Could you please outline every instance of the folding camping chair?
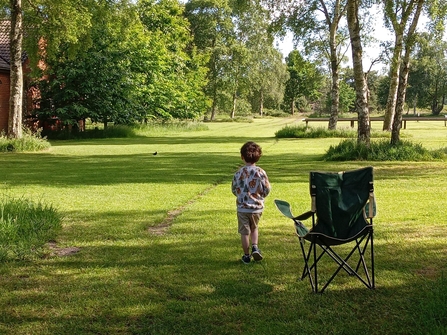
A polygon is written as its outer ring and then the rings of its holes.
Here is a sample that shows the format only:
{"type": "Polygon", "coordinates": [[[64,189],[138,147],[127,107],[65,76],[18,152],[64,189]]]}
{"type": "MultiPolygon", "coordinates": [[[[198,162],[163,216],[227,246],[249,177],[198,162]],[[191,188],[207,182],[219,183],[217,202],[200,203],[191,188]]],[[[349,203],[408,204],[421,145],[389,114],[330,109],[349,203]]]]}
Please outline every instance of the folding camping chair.
{"type": "Polygon", "coordinates": [[[293,220],[300,244],[304,260],[304,267],[301,278],[303,280],[308,276],[313,292],[322,293],[342,269],[351,276],[357,277],[367,288],[375,289],[373,235],[373,219],[376,210],[375,205],[373,181],[373,167],[367,167],[361,169],[337,173],[317,172],[310,172],[310,182],[311,210],[296,217],[292,214],[290,204],[282,200],[275,200],[275,204],[282,214],[293,220]],[[330,278],[323,280],[322,286],[319,290],[319,273],[318,264],[326,254],[339,265],[330,278]],[[312,226],[310,230],[300,221],[312,218],[312,226]],[[340,245],[352,246],[352,251],[348,251],[340,245]],[[370,254],[370,264],[368,265],[366,254],[368,250],[370,254]],[[305,250],[305,240],[310,242],[309,249],[305,250]]]}

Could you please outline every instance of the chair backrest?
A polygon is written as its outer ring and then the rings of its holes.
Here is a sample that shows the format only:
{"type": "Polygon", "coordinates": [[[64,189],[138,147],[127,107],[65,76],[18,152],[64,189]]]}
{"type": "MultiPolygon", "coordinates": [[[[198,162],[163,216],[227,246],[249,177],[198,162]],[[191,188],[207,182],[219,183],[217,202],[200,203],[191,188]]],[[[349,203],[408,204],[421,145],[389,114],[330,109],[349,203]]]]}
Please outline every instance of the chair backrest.
{"type": "Polygon", "coordinates": [[[367,167],[361,169],[336,173],[318,172],[310,172],[310,189],[312,200],[312,210],[316,213],[317,219],[315,226],[312,228],[312,232],[319,233],[338,239],[348,239],[354,237],[368,225],[370,224],[367,219],[365,207],[369,201],[373,201],[373,167],[367,167]]]}

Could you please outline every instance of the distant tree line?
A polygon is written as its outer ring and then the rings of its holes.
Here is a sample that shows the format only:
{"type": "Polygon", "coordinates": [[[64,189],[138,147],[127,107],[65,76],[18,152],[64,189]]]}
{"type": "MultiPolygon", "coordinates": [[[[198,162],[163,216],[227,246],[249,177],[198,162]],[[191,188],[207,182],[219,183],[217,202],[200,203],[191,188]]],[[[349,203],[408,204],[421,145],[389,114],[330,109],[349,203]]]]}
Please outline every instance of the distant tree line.
{"type": "MultiPolygon", "coordinates": [[[[384,130],[392,131],[394,143],[399,141],[399,122],[403,113],[418,108],[429,108],[435,116],[442,112],[447,92],[446,44],[443,38],[447,4],[437,0],[367,0],[191,0],[184,2],[177,0],[49,0],[27,1],[22,5],[21,0],[1,0],[4,18],[12,21],[11,45],[13,53],[11,77],[16,88],[12,93],[17,103],[10,106],[10,121],[18,121],[21,111],[18,73],[19,51],[26,50],[36,81],[31,84],[39,88],[40,95],[36,112],[40,118],[57,117],[65,124],[74,124],[79,120],[90,118],[94,122],[127,124],[155,119],[196,119],[205,117],[212,120],[222,113],[234,118],[240,116],[306,112],[330,116],[328,129],[336,129],[339,115],[346,112],[356,112],[359,116],[359,140],[369,142],[368,115],[373,110],[385,110],[384,130]],[[390,70],[385,75],[369,70],[363,59],[363,47],[374,38],[374,22],[370,13],[372,6],[380,7],[386,25],[395,37],[393,44],[383,45],[381,54],[374,60],[388,64],[390,70]],[[284,58],[275,46],[275,39],[292,31],[296,48],[284,58]],[[427,28],[422,32],[419,17],[423,14],[427,19],[427,28]],[[352,64],[347,64],[349,51],[352,64]]],[[[10,136],[20,135],[12,125],[9,130],[10,136]]]]}

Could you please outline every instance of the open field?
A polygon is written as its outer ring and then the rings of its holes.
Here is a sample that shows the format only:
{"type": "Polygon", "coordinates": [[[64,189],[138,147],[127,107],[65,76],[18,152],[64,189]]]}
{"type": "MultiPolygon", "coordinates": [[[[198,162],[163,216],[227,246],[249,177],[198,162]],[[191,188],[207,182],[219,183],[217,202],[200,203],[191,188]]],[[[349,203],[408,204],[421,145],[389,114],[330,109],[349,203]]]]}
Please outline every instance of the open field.
{"type": "MultiPolygon", "coordinates": [[[[0,155],[1,194],[44,200],[54,205],[64,216],[64,228],[57,240],[56,248],[79,248],[79,253],[60,257],[55,249],[42,259],[0,263],[0,334],[329,334],[447,334],[447,162],[323,162],[320,157],[330,145],[338,143],[339,139],[275,139],[273,134],[287,124],[303,122],[298,119],[263,119],[248,123],[207,123],[208,130],[193,132],[169,132],[135,138],[52,142],[49,152],[20,154],[10,153],[0,155]],[[340,171],[367,166],[374,165],[378,215],[375,222],[376,290],[371,291],[343,274],[339,275],[323,295],[312,295],[308,281],[298,281],[303,263],[292,224],[278,212],[273,203],[274,198],[289,200],[296,214],[309,210],[308,173],[312,170],[340,171]],[[246,266],[240,262],[241,251],[233,197],[230,187],[232,175],[241,163],[239,149],[246,140],[254,140],[262,146],[264,154],[259,163],[268,173],[273,189],[267,201],[260,228],[260,244],[266,260],[246,266]]],[[[447,128],[440,122],[410,122],[402,133],[405,138],[435,149],[447,146],[447,128]]]]}

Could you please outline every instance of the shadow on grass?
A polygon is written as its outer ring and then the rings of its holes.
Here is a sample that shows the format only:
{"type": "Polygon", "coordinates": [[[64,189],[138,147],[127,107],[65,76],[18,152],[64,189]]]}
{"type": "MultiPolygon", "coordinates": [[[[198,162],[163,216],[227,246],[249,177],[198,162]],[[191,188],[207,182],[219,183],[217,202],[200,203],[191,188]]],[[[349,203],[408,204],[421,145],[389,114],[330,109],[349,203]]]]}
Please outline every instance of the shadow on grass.
{"type": "MultiPolygon", "coordinates": [[[[42,185],[51,186],[96,185],[107,185],[125,183],[209,183],[224,178],[231,182],[232,175],[241,164],[238,154],[231,155],[215,152],[184,153],[180,152],[162,152],[155,156],[151,153],[145,154],[113,155],[70,156],[46,154],[32,155],[23,154],[8,157],[0,167],[3,183],[14,185],[42,185]]],[[[309,169],[317,165],[313,163],[302,163],[315,158],[290,154],[263,158],[260,164],[276,182],[280,182],[282,177],[303,175],[307,177],[309,169]],[[280,156],[281,162],[277,160],[280,156]]]]}
{"type": "MultiPolygon", "coordinates": [[[[206,135],[202,136],[179,136],[175,134],[163,136],[164,137],[143,137],[124,138],[112,139],[80,140],[50,141],[52,146],[74,146],[79,145],[86,146],[93,145],[109,146],[124,145],[122,146],[131,145],[176,145],[180,144],[185,145],[207,144],[214,145],[212,144],[234,143],[238,149],[247,141],[247,137],[239,137],[229,136],[227,137],[217,136],[207,133],[206,135]]],[[[274,141],[274,138],[269,139],[269,138],[254,136],[251,140],[258,142],[264,142],[270,140],[274,141]]]]}
{"type": "MultiPolygon", "coordinates": [[[[417,276],[388,287],[381,284],[380,267],[387,262],[393,262],[393,256],[382,254],[377,260],[378,274],[376,291],[369,291],[359,284],[346,284],[353,279],[342,275],[324,295],[311,294],[308,282],[298,282],[296,257],[291,257],[290,266],[284,267],[272,256],[261,263],[243,265],[233,247],[236,241],[232,238],[218,237],[202,239],[200,234],[189,234],[189,238],[175,234],[159,237],[147,236],[147,242],[140,245],[102,245],[85,247],[78,255],[46,261],[45,266],[29,264],[17,265],[16,277],[11,278],[5,269],[1,271],[0,281],[2,289],[16,291],[0,306],[3,331],[15,329],[22,334],[27,324],[40,324],[48,334],[114,334],[118,333],[149,334],[242,334],[255,332],[261,334],[325,333],[358,334],[362,332],[370,334],[422,334],[431,332],[418,324],[427,294],[436,284],[417,276]],[[16,309],[27,310],[26,314],[16,314],[16,309]]],[[[396,271],[402,271],[398,261],[394,261],[396,271]]],[[[270,248],[279,247],[280,242],[273,242],[270,248]]],[[[430,323],[426,319],[423,327],[430,323]]]]}
{"type": "MultiPolygon", "coordinates": [[[[78,156],[72,155],[56,155],[47,153],[33,154],[12,154],[5,156],[0,168],[3,183],[14,185],[48,185],[61,186],[84,185],[107,185],[123,183],[208,183],[224,178],[229,179],[241,163],[238,151],[241,144],[247,138],[223,137],[158,137],[150,138],[115,139],[80,141],[65,141],[56,145],[76,146],[95,145],[107,146],[140,144],[148,145],[148,153],[124,154],[103,154],[78,156]],[[187,145],[198,143],[209,145],[202,152],[185,152],[161,151],[156,157],[152,154],[158,144],[170,146],[177,144],[187,145]],[[231,154],[211,151],[213,143],[234,143],[235,152],[231,154]]],[[[297,147],[296,152],[276,154],[274,150],[261,158],[259,165],[266,170],[272,182],[277,183],[286,182],[292,178],[299,182],[308,180],[309,171],[341,171],[371,165],[379,168],[375,170],[376,179],[403,178],[429,178],[440,169],[437,165],[427,167],[425,164],[392,163],[350,162],[322,162],[320,154],[302,155],[297,147]],[[389,174],[388,170],[391,163],[396,173],[389,174]],[[386,169],[387,173],[381,173],[381,167],[386,169]]],[[[254,140],[266,141],[266,138],[254,138],[254,140]]]]}
{"type": "Polygon", "coordinates": [[[119,155],[100,155],[83,157],[44,155],[26,157],[22,156],[11,159],[0,168],[4,177],[3,181],[14,185],[21,184],[39,184],[63,186],[68,185],[107,185],[121,183],[180,183],[184,182],[191,183],[210,182],[206,176],[211,175],[213,180],[217,176],[222,175],[222,170],[229,172],[235,162],[233,157],[218,154],[206,153],[193,154],[189,153],[168,153],[155,156],[151,154],[119,155]],[[207,164],[201,172],[198,168],[204,161],[209,159],[216,164],[207,164]]]}
{"type": "MultiPolygon", "coordinates": [[[[426,326],[438,321],[446,323],[439,315],[447,315],[445,304],[447,297],[430,276],[432,269],[443,268],[442,257],[430,257],[441,253],[438,242],[425,244],[404,240],[399,229],[376,235],[376,272],[377,290],[371,291],[343,276],[338,278],[324,295],[310,294],[309,282],[296,281],[302,270],[298,242],[289,229],[281,235],[276,227],[263,230],[265,261],[246,266],[240,262],[239,235],[212,220],[217,217],[229,217],[224,210],[205,209],[175,222],[165,235],[153,236],[145,229],[166,217],[166,210],[130,211],[123,209],[103,212],[65,213],[75,222],[65,230],[66,240],[80,242],[81,251],[73,256],[29,262],[16,262],[0,266],[0,333],[13,334],[39,333],[46,334],[319,334],[429,334],[431,329],[426,326]],[[424,306],[430,305],[433,288],[440,292],[440,303],[432,308],[435,314],[424,314],[424,306]]],[[[221,179],[230,182],[232,174],[240,163],[237,151],[245,139],[236,143],[234,155],[215,152],[146,154],[77,156],[56,156],[48,154],[8,155],[0,166],[0,174],[12,185],[67,186],[131,183],[188,183],[209,184],[221,179]]],[[[318,156],[289,153],[267,155],[259,163],[267,172],[276,190],[297,184],[308,185],[309,170],[339,171],[364,166],[362,162],[336,163],[315,161],[318,156]]],[[[399,178],[428,177],[427,167],[421,164],[410,166],[399,174],[399,178]]],[[[377,179],[396,177],[381,172],[381,167],[388,169],[389,164],[377,164],[377,179]]],[[[159,143],[172,144],[172,139],[158,138],[159,143]]],[[[134,144],[145,144],[147,139],[137,139],[134,144]]],[[[177,144],[184,144],[185,138],[176,138],[177,144]]],[[[307,192],[302,200],[308,205],[309,197],[307,192]]],[[[207,137],[203,143],[214,144],[207,137]]]]}

